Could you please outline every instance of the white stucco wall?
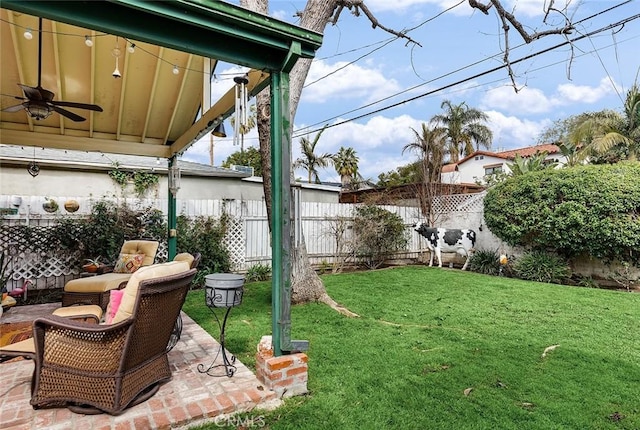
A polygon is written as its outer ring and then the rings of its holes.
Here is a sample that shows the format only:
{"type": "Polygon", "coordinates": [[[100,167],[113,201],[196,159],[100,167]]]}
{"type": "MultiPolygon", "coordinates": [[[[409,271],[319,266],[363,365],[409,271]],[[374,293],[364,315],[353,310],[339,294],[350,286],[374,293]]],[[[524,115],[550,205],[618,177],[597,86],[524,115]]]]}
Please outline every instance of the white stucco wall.
{"type": "MultiPolygon", "coordinates": [[[[107,171],[61,170],[42,166],[39,175],[31,178],[25,167],[0,165],[0,195],[38,196],[59,195],[85,197],[122,196],[120,188],[109,176],[107,171]]],[[[182,174],[177,198],[185,200],[229,199],[244,200],[263,200],[264,195],[261,178],[237,178],[202,176],[192,176],[182,174]]],[[[339,187],[308,184],[302,184],[302,201],[337,203],[339,198],[339,187]]],[[[146,195],[150,198],[165,198],[167,194],[167,177],[161,174],[158,185],[146,195]]],[[[128,185],[127,190],[128,197],[135,197],[133,185],[128,185]]]]}
{"type": "Polygon", "coordinates": [[[504,171],[508,171],[506,164],[506,160],[502,158],[485,155],[477,155],[463,163],[458,165],[460,182],[463,183],[474,183],[477,181],[482,181],[485,175],[485,166],[492,166],[498,164],[502,165],[504,171]]]}

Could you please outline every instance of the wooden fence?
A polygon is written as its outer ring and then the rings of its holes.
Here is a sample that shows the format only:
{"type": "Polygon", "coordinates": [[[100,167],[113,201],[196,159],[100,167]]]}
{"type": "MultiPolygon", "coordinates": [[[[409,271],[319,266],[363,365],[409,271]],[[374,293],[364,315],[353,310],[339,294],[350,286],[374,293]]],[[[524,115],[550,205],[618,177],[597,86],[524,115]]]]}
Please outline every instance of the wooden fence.
{"type": "MultiPolygon", "coordinates": [[[[218,218],[226,213],[230,220],[225,242],[230,254],[233,271],[243,272],[256,264],[271,265],[271,252],[266,207],[263,201],[229,200],[177,200],[177,212],[188,217],[207,216],[218,218]]],[[[294,222],[303,232],[310,260],[313,265],[330,265],[346,256],[337,254],[336,235],[334,231],[340,222],[349,224],[352,219],[356,205],[352,204],[302,202],[297,204],[295,213],[299,214],[294,222]]],[[[45,227],[54,223],[61,217],[84,217],[90,214],[94,199],[68,196],[14,196],[0,195],[0,208],[3,212],[2,223],[5,232],[9,231],[6,226],[24,225],[45,227]],[[55,213],[46,212],[43,206],[47,198],[57,201],[58,209],[55,213]],[[78,210],[70,214],[65,208],[72,201],[78,202],[78,210]]],[[[0,240],[0,251],[11,254],[14,273],[13,282],[18,283],[27,278],[39,276],[34,267],[46,267],[50,276],[48,282],[38,282],[38,288],[60,287],[71,277],[78,276],[77,262],[71,257],[64,259],[39,256],[36,249],[25,253],[29,246],[16,246],[16,238],[7,233],[0,240]]],[[[436,200],[434,205],[441,215],[442,226],[472,228],[482,224],[482,194],[445,196],[436,200]]],[[[421,219],[418,208],[403,206],[380,206],[402,217],[409,240],[407,249],[394,257],[404,259],[417,259],[425,247],[423,241],[411,226],[421,219]]],[[[167,199],[120,199],[133,208],[153,207],[160,209],[166,216],[168,203],[167,199]]],[[[162,246],[161,257],[166,258],[166,246],[162,246]]],[[[348,227],[346,235],[351,234],[348,227]]]]}

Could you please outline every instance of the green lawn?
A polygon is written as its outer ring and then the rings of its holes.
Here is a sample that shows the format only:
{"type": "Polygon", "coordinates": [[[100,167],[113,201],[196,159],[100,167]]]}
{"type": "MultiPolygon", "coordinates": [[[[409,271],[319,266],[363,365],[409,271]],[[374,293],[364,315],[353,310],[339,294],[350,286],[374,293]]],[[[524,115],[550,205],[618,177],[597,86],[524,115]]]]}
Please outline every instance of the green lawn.
{"type": "MultiPolygon", "coordinates": [[[[362,317],[349,319],[320,304],[296,305],[292,310],[292,338],[310,340],[308,396],[289,399],[282,408],[263,414],[267,429],[555,429],[640,428],[640,294],[536,283],[451,270],[416,266],[322,277],[331,296],[362,317]],[[545,347],[559,345],[542,358],[545,347]]],[[[226,334],[228,348],[247,366],[254,368],[256,346],[261,336],[271,332],[270,283],[246,284],[243,304],[231,312],[226,334]]],[[[190,292],[184,310],[217,338],[217,329],[205,304],[202,290],[190,292]]]]}

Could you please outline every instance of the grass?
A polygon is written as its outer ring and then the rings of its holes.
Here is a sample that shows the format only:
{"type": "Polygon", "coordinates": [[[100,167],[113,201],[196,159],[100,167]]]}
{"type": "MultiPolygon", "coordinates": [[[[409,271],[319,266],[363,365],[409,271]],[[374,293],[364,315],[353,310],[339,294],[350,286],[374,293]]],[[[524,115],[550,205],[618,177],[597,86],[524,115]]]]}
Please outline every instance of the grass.
{"type": "MultiPolygon", "coordinates": [[[[260,423],[271,429],[427,429],[609,429],[640,429],[640,294],[538,283],[464,272],[416,266],[322,277],[331,296],[362,317],[353,319],[343,317],[322,304],[310,304],[292,307],[292,338],[310,340],[308,396],[288,399],[282,407],[272,412],[261,412],[260,423]],[[542,358],[546,347],[559,345],[542,358]]],[[[261,336],[271,332],[269,283],[246,284],[243,304],[231,312],[226,335],[228,348],[250,367],[255,365],[255,348],[261,336]]],[[[193,291],[184,310],[216,338],[218,332],[204,303],[203,291],[193,291]]],[[[220,422],[207,428],[220,428],[220,422]]]]}

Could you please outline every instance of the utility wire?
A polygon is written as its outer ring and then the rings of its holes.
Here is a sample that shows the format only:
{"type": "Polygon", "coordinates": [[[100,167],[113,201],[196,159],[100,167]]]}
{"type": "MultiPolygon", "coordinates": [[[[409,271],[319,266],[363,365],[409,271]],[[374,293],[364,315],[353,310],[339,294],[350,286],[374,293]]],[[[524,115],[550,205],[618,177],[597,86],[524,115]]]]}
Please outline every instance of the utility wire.
{"type": "MultiPolygon", "coordinates": [[[[507,67],[507,64],[502,64],[493,68],[443,86],[438,88],[398,102],[336,123],[324,126],[323,128],[331,128],[394,108],[399,106],[435,93],[469,81],[498,71],[507,67]]],[[[567,45],[625,24],[634,20],[640,18],[640,14],[637,14],[593,31],[565,41],[510,62],[511,65],[522,62],[567,45]]],[[[299,137],[303,135],[319,131],[321,129],[310,130],[303,133],[294,132],[292,137],[299,137]]]]}
{"type": "MultiPolygon", "coordinates": [[[[428,84],[452,75],[487,61],[503,56],[504,52],[500,52],[488,57],[477,61],[426,81],[408,88],[399,92],[359,107],[324,120],[315,123],[298,130],[295,130],[294,133],[302,132],[304,130],[324,124],[330,121],[360,110],[362,110],[392,98],[414,90],[428,84]]],[[[634,0],[628,0],[593,14],[575,22],[574,25],[577,25],[620,7],[632,2],[634,0]]],[[[513,51],[528,44],[522,43],[512,48],[513,51]]],[[[340,68],[342,69],[354,62],[352,62],[340,68]]],[[[323,77],[313,82],[317,82],[327,76],[323,77]]],[[[425,21],[427,22],[437,17],[437,16],[425,21]]],[[[331,72],[332,75],[338,70],[331,72]]],[[[359,60],[368,54],[357,59],[359,60]]],[[[394,41],[396,38],[392,38],[394,41]]]]}
{"type": "MultiPolygon", "coordinates": [[[[381,49],[400,38],[399,35],[374,44],[367,45],[367,47],[380,43],[384,43],[383,44],[338,68],[314,81],[304,84],[303,88],[310,86],[338,72],[381,49]]],[[[460,2],[440,12],[434,16],[409,29],[401,31],[404,34],[408,33],[434,20],[449,11],[461,5],[466,0],[461,0],[460,2]]],[[[352,52],[363,48],[357,48],[348,52],[352,52]]],[[[339,56],[343,54],[335,54],[339,56]]],[[[326,58],[332,58],[331,56],[326,58]]]]}

